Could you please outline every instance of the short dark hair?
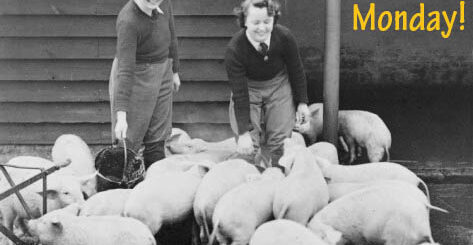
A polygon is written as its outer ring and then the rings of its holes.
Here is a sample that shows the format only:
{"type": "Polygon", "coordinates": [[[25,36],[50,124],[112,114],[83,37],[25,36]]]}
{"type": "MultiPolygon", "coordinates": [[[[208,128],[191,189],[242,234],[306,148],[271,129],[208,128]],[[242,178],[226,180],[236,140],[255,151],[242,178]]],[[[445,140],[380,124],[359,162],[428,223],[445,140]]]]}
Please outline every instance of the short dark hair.
{"type": "Polygon", "coordinates": [[[274,23],[275,25],[281,13],[280,12],[280,5],[277,1],[273,0],[244,0],[241,4],[241,5],[235,8],[234,9],[234,13],[237,17],[237,22],[240,27],[245,28],[246,14],[247,16],[248,10],[251,5],[258,8],[267,8],[268,16],[270,16],[274,17],[274,23]]]}

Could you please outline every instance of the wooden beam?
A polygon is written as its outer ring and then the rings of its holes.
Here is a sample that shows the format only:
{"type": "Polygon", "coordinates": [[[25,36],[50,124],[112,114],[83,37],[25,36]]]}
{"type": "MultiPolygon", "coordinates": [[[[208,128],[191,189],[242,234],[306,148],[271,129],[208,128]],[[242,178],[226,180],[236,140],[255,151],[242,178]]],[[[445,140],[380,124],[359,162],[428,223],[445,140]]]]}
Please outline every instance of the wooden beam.
{"type": "MultiPolygon", "coordinates": [[[[25,80],[29,81],[52,80],[75,81],[99,81],[108,80],[112,62],[112,60],[51,60],[0,60],[0,81],[5,80],[25,80]]],[[[227,77],[224,65],[222,60],[181,60],[180,75],[181,79],[187,81],[226,81],[227,77]]]]}
{"type": "MultiPolygon", "coordinates": [[[[35,0],[0,0],[0,15],[116,15],[128,0],[83,0],[79,1],[69,0],[47,0],[47,2],[35,0]]],[[[187,0],[172,0],[174,11],[176,15],[204,15],[227,14],[232,14],[233,8],[239,4],[240,0],[227,0],[223,1],[207,0],[195,0],[191,1],[187,0]]]]}
{"type": "MultiPolygon", "coordinates": [[[[0,81],[0,102],[104,102],[109,101],[108,86],[108,81],[17,81],[0,81]]],[[[228,83],[221,81],[210,82],[206,81],[195,81],[193,82],[183,81],[179,91],[174,94],[174,102],[228,102],[230,91],[228,83]]]]}
{"type": "MultiPolygon", "coordinates": [[[[53,102],[49,103],[29,102],[22,102],[20,103],[2,103],[0,110],[0,123],[106,123],[110,122],[110,106],[108,102],[85,103],[72,102],[64,103],[59,103],[53,102]]],[[[176,102],[173,106],[173,122],[178,123],[228,123],[228,102],[222,102],[198,103],[194,102],[176,102]]]]}
{"type": "Polygon", "coordinates": [[[60,135],[73,133],[79,135],[83,140],[89,144],[102,144],[111,142],[111,127],[109,123],[103,124],[86,123],[82,124],[70,124],[52,123],[36,124],[22,123],[8,124],[0,123],[0,144],[13,144],[17,145],[22,144],[30,145],[53,144],[54,142],[60,135]]]}
{"type": "MultiPolygon", "coordinates": [[[[15,37],[11,38],[0,38],[0,59],[111,59],[115,57],[116,47],[116,38],[103,37],[101,38],[90,37],[80,38],[67,38],[57,37],[50,38],[34,37],[22,38],[15,37]]],[[[178,42],[180,59],[223,59],[226,47],[230,38],[180,38],[178,42]]]]}
{"type": "MultiPolygon", "coordinates": [[[[74,16],[60,15],[56,16],[50,15],[24,15],[0,16],[0,36],[5,37],[116,37],[116,32],[115,28],[116,16],[96,16],[86,15],[74,16]]],[[[179,37],[230,37],[240,28],[236,25],[234,16],[176,16],[175,20],[176,32],[179,37]]]]}
{"type": "MultiPolygon", "coordinates": [[[[0,145],[14,145],[15,147],[25,145],[52,145],[57,138],[63,134],[76,134],[82,138],[88,145],[99,144],[110,144],[111,140],[111,127],[109,123],[102,124],[90,123],[76,124],[47,123],[33,124],[26,123],[6,124],[0,123],[0,145]]],[[[203,123],[183,124],[174,123],[173,126],[181,128],[187,131],[191,136],[201,138],[210,141],[219,141],[231,137],[231,131],[228,124],[203,123]]],[[[15,149],[8,149],[9,155],[20,155],[15,153],[15,149]]],[[[26,154],[23,150],[22,155],[30,155],[35,153],[26,154]]],[[[6,146],[0,146],[1,149],[6,146]]]]}

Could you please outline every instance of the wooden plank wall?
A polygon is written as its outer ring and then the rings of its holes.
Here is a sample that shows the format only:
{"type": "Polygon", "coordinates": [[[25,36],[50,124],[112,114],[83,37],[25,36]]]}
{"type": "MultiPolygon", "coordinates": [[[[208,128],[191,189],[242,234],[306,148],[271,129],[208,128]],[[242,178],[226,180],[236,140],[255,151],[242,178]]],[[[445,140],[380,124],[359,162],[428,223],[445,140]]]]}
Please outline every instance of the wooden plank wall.
{"type": "MultiPolygon", "coordinates": [[[[108,79],[111,65],[115,52],[116,37],[115,28],[116,15],[127,0],[0,0],[0,74],[0,144],[6,145],[11,144],[52,144],[59,135],[65,133],[75,133],[82,137],[88,144],[101,144],[108,143],[110,139],[110,115],[108,93],[108,79]]],[[[176,126],[189,130],[192,136],[204,138],[208,140],[219,140],[230,136],[227,113],[229,90],[223,63],[223,58],[225,47],[232,34],[239,30],[231,11],[240,2],[236,0],[215,1],[211,0],[173,0],[180,51],[182,88],[175,96],[173,121],[176,126]]]]}

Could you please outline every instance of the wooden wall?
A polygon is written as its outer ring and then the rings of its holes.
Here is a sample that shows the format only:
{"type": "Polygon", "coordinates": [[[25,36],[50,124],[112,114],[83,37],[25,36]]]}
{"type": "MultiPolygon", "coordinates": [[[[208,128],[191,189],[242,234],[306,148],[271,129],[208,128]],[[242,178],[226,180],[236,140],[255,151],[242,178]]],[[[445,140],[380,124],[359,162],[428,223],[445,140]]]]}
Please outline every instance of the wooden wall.
{"type": "MultiPolygon", "coordinates": [[[[59,135],[65,133],[75,133],[82,137],[88,144],[99,144],[108,143],[110,139],[110,115],[108,93],[108,79],[111,65],[115,52],[116,37],[115,28],[116,15],[127,0],[0,0],[0,144],[52,144],[59,135]]],[[[225,47],[232,34],[238,30],[231,10],[240,2],[236,0],[215,1],[211,0],[173,0],[180,51],[182,88],[175,96],[173,121],[176,126],[189,130],[193,136],[217,140],[230,136],[227,111],[229,92],[223,61],[225,47]]]]}

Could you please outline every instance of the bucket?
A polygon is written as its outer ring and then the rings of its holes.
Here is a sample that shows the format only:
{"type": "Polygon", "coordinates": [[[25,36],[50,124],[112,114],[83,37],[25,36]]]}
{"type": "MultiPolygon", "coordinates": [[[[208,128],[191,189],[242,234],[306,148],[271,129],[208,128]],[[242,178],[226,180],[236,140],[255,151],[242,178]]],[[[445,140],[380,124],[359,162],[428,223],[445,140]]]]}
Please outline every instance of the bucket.
{"type": "Polygon", "coordinates": [[[142,158],[137,153],[130,149],[127,149],[125,141],[123,141],[123,147],[114,144],[111,146],[103,149],[98,152],[95,158],[95,167],[97,171],[97,192],[105,191],[105,190],[121,188],[127,189],[131,189],[144,179],[145,171],[145,166],[142,158]]]}

